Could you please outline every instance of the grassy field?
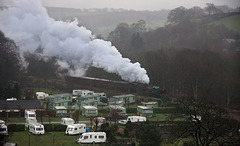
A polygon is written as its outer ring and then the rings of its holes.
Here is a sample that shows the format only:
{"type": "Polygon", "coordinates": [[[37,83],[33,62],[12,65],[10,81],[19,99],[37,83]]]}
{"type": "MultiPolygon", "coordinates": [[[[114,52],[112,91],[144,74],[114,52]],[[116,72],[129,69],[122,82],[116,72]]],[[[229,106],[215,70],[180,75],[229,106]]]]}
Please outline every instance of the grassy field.
{"type": "MultiPolygon", "coordinates": [[[[38,135],[40,136],[30,134],[30,145],[33,146],[69,146],[80,145],[76,143],[75,143],[74,139],[79,138],[79,136],[68,136],[64,135],[64,132],[51,132],[44,135],[38,135]]],[[[16,143],[20,146],[28,146],[29,144],[29,137],[28,132],[24,131],[25,132],[14,132],[13,135],[11,135],[7,141],[10,142],[16,143]]]]}
{"type": "Polygon", "coordinates": [[[228,28],[232,30],[234,30],[240,33],[240,26],[239,28],[240,24],[240,14],[239,14],[237,15],[236,15],[228,17],[212,22],[211,24],[218,24],[216,25],[222,24],[226,26],[228,28]]]}

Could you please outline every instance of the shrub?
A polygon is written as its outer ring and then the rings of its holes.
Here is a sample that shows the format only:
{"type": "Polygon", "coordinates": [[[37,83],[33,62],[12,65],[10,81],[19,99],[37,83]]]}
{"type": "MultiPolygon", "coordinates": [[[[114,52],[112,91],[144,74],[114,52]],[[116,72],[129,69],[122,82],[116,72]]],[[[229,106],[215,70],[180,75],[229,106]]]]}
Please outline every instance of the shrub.
{"type": "Polygon", "coordinates": [[[51,132],[52,130],[53,132],[53,128],[52,124],[44,124],[44,127],[45,131],[51,132]]]}
{"type": "Polygon", "coordinates": [[[137,108],[127,108],[126,111],[128,113],[137,113],[137,108]]]}
{"type": "Polygon", "coordinates": [[[153,111],[155,114],[170,114],[176,112],[176,108],[174,107],[157,107],[159,108],[154,108],[153,111]]]}
{"type": "Polygon", "coordinates": [[[67,126],[65,125],[58,124],[54,124],[54,128],[53,131],[60,131],[64,132],[66,130],[67,126]]]}
{"type": "Polygon", "coordinates": [[[19,124],[9,124],[8,127],[8,131],[17,132],[24,131],[25,129],[25,125],[19,124]]]}

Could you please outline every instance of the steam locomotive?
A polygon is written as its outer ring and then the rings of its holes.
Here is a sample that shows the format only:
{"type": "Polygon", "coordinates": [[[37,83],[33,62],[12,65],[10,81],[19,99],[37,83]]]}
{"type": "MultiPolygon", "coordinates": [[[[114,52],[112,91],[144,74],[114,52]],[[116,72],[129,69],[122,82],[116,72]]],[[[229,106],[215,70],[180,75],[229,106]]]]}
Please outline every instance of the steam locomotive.
{"type": "Polygon", "coordinates": [[[145,96],[155,97],[159,98],[164,94],[166,94],[166,90],[161,88],[157,86],[155,86],[144,84],[133,82],[134,83],[123,81],[116,81],[104,79],[95,78],[87,77],[76,77],[66,76],[65,79],[68,83],[73,84],[75,84],[80,86],[83,88],[87,88],[91,87],[92,88],[105,89],[109,91],[113,91],[130,94],[135,94],[145,96]]]}

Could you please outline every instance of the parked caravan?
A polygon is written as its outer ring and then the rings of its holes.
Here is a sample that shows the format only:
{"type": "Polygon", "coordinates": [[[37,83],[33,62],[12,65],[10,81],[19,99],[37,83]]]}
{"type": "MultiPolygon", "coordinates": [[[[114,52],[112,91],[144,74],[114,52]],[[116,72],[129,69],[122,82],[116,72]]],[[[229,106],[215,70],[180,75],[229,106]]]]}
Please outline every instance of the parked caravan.
{"type": "Polygon", "coordinates": [[[26,119],[25,126],[26,130],[27,128],[28,130],[29,124],[33,123],[37,123],[37,120],[35,119],[26,119]]]}
{"type": "Polygon", "coordinates": [[[103,124],[107,123],[106,122],[106,119],[103,117],[95,117],[94,119],[94,123],[93,127],[95,127],[96,126],[96,122],[98,127],[99,127],[103,124]]]}
{"type": "Polygon", "coordinates": [[[8,134],[8,130],[6,124],[5,126],[5,121],[1,120],[0,121],[0,135],[7,135],[8,134]]]}
{"type": "Polygon", "coordinates": [[[90,132],[86,133],[83,133],[80,137],[80,138],[75,140],[77,143],[82,144],[93,143],[91,144],[100,143],[105,143],[106,141],[106,133],[104,132],[90,132]]]}
{"type": "Polygon", "coordinates": [[[146,117],[138,116],[128,116],[127,120],[120,120],[118,123],[122,125],[128,124],[127,123],[128,121],[133,122],[131,123],[136,122],[145,122],[146,121],[146,117]]]}
{"type": "Polygon", "coordinates": [[[68,125],[65,132],[66,135],[74,135],[86,132],[86,124],[71,124],[73,125],[68,125]]]}
{"type": "Polygon", "coordinates": [[[62,118],[61,120],[61,124],[64,125],[72,125],[76,122],[71,118],[62,118]]]}
{"type": "Polygon", "coordinates": [[[29,132],[34,134],[38,134],[36,135],[41,134],[39,135],[45,134],[45,132],[44,125],[43,125],[39,123],[30,123],[29,126],[29,132]]]}
{"type": "Polygon", "coordinates": [[[36,114],[34,110],[25,110],[25,119],[36,119],[36,114]]]}
{"type": "Polygon", "coordinates": [[[145,122],[146,121],[146,117],[138,116],[128,116],[127,121],[136,122],[145,122]]]}

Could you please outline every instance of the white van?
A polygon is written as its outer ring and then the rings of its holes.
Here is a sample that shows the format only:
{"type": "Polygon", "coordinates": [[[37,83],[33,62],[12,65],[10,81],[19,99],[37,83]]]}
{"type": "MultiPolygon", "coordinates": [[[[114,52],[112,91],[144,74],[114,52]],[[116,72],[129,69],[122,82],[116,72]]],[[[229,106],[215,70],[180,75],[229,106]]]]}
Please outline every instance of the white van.
{"type": "Polygon", "coordinates": [[[86,124],[71,124],[73,125],[68,125],[65,132],[66,135],[74,135],[86,132],[86,124]]]}
{"type": "Polygon", "coordinates": [[[36,114],[34,110],[25,110],[25,119],[36,119],[36,114]]]}
{"type": "Polygon", "coordinates": [[[43,125],[39,123],[30,123],[29,126],[29,132],[33,133],[34,134],[41,134],[39,135],[45,134],[45,132],[44,125],[43,125]]]}
{"type": "Polygon", "coordinates": [[[71,118],[62,118],[61,120],[61,124],[64,125],[72,125],[76,122],[71,118]]]}
{"type": "Polygon", "coordinates": [[[76,142],[80,144],[93,143],[91,144],[100,143],[105,143],[106,141],[106,133],[104,132],[86,132],[88,133],[83,133],[78,140],[77,138],[76,141],[76,142]]]}
{"type": "Polygon", "coordinates": [[[5,126],[5,121],[1,120],[0,121],[0,135],[7,135],[8,134],[8,130],[6,124],[5,126]]]}

